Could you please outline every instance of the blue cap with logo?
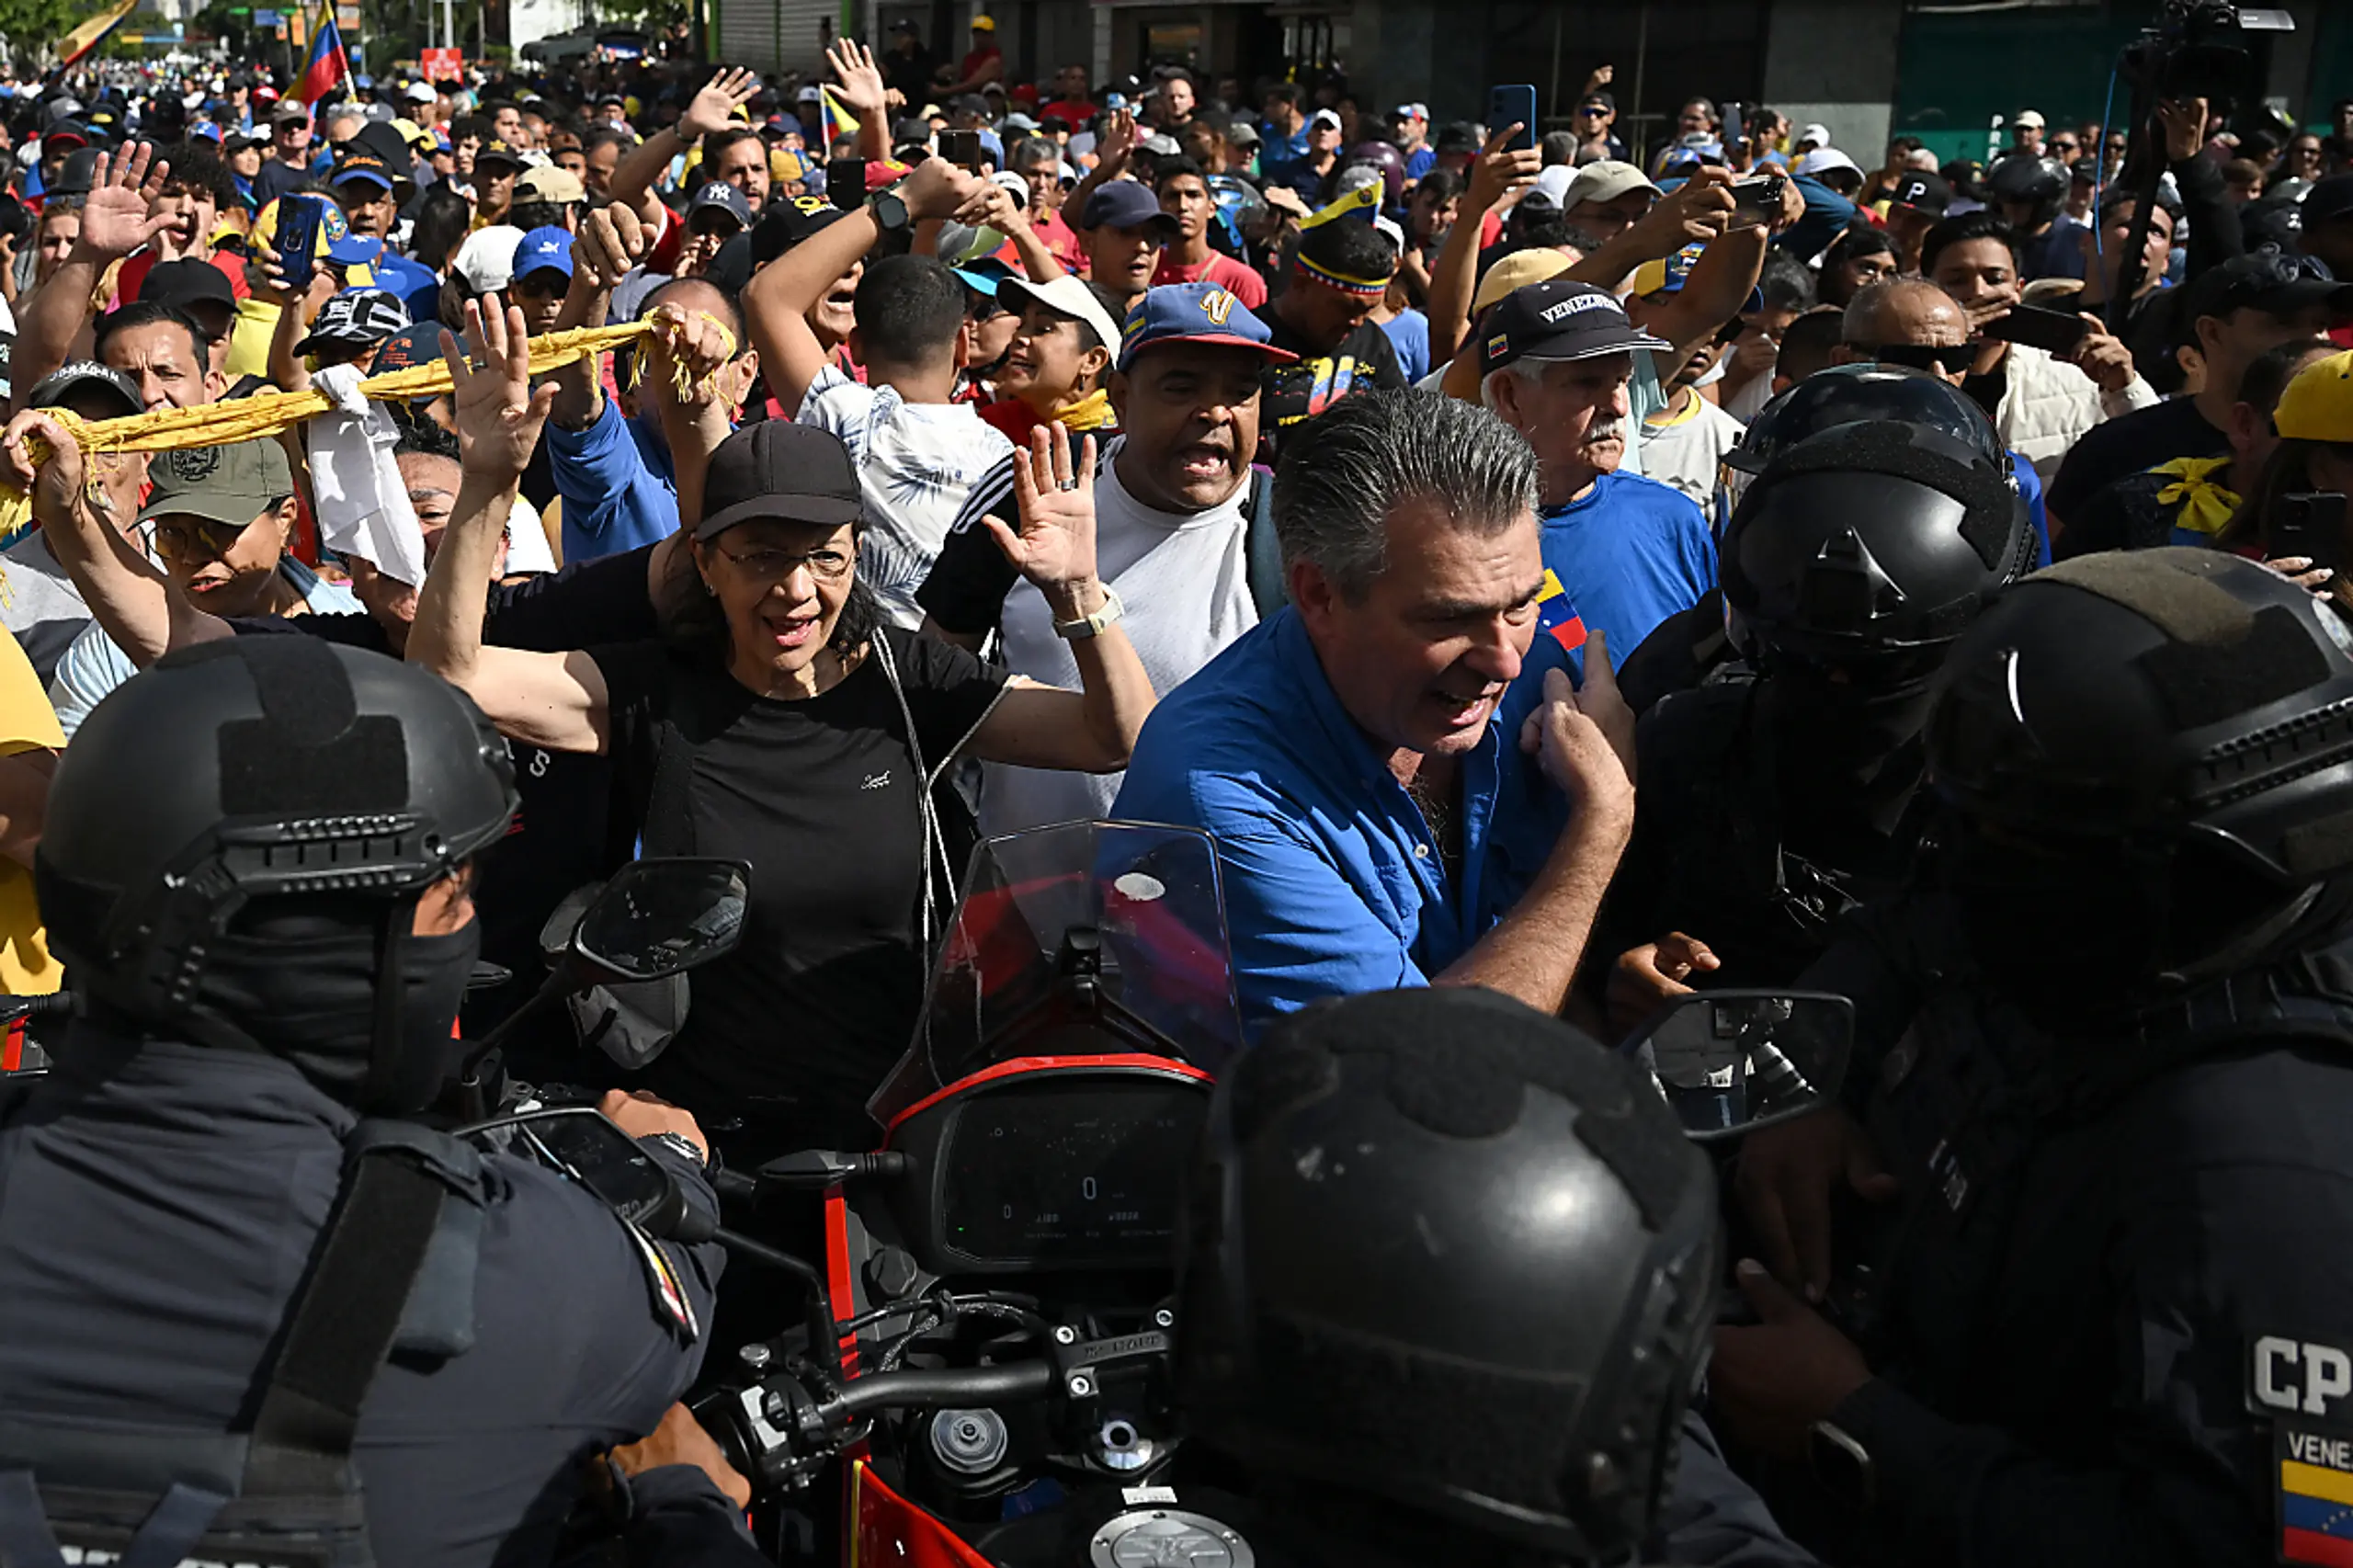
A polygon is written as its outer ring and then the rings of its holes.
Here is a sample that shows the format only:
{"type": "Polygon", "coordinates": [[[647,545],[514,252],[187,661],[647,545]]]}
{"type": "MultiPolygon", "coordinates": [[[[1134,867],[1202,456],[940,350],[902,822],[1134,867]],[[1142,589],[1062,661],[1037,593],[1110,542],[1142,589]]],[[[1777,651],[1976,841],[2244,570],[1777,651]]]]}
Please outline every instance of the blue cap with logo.
{"type": "Polygon", "coordinates": [[[518,279],[534,271],[554,269],[569,279],[574,274],[573,250],[574,235],[562,226],[550,225],[535,229],[525,234],[517,245],[511,269],[511,277],[518,279]]]}
{"type": "Polygon", "coordinates": [[[1201,281],[1153,287],[1131,308],[1123,326],[1119,368],[1126,371],[1142,350],[1165,343],[1199,343],[1250,348],[1276,363],[1294,362],[1298,356],[1272,345],[1270,330],[1234,294],[1214,282],[1201,281]]]}

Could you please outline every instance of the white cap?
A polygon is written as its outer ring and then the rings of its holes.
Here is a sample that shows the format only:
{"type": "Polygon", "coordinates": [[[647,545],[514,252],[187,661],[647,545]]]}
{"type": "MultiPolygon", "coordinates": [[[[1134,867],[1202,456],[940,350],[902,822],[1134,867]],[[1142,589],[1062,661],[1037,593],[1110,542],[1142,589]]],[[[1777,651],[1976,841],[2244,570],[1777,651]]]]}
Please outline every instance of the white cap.
{"type": "Polygon", "coordinates": [[[1116,357],[1121,346],[1121,330],[1086,281],[1066,274],[1043,283],[1008,277],[999,283],[999,297],[1002,301],[1007,290],[1036,300],[1061,313],[1085,321],[1097,335],[1101,345],[1116,357]]]}
{"type": "Polygon", "coordinates": [[[409,101],[427,105],[437,100],[438,95],[434,87],[428,83],[418,81],[410,84],[405,90],[405,96],[409,101]]]}
{"type": "Polygon", "coordinates": [[[1579,172],[1575,167],[1564,165],[1555,165],[1542,168],[1524,199],[1547,203],[1556,210],[1563,208],[1567,192],[1579,172]]]}
{"type": "Polygon", "coordinates": [[[2040,129],[2045,127],[2046,121],[2040,112],[2031,108],[2021,109],[2012,123],[2017,127],[2040,129]]]}
{"type": "Polygon", "coordinates": [[[1831,134],[1826,125],[1819,122],[1812,122],[1803,126],[1793,147],[1802,148],[1810,143],[1813,147],[1817,148],[1828,146],[1832,140],[1831,134]]]}
{"type": "Polygon", "coordinates": [[[823,103],[823,95],[819,87],[813,85],[801,87],[797,96],[797,102],[805,103],[823,103]]]}
{"type": "Polygon", "coordinates": [[[512,224],[493,224],[472,233],[459,248],[450,266],[476,294],[507,288],[512,280],[512,268],[516,254],[525,232],[512,224]]]}
{"type": "Polygon", "coordinates": [[[1794,165],[1791,172],[1799,176],[1813,177],[1826,170],[1842,169],[1860,172],[1855,162],[1847,154],[1834,148],[1821,148],[1804,154],[1794,165]]]}
{"type": "Polygon", "coordinates": [[[997,170],[988,176],[990,182],[1002,187],[1010,192],[1017,207],[1026,209],[1029,199],[1029,185],[1025,176],[1009,170],[997,170]]]}
{"type": "Polygon", "coordinates": [[[1336,130],[1343,129],[1343,122],[1336,111],[1327,108],[1316,109],[1310,120],[1311,127],[1327,125],[1336,130]]]}
{"type": "Polygon", "coordinates": [[[1913,150],[1907,156],[1906,166],[1911,169],[1926,172],[1938,172],[1940,167],[1937,155],[1931,149],[1922,147],[1913,150]]]}
{"type": "Polygon", "coordinates": [[[1636,165],[1619,160],[1600,159],[1578,167],[1559,203],[1564,212],[1586,202],[1599,203],[1610,201],[1637,189],[1647,189],[1656,196],[1660,188],[1636,165]]]}

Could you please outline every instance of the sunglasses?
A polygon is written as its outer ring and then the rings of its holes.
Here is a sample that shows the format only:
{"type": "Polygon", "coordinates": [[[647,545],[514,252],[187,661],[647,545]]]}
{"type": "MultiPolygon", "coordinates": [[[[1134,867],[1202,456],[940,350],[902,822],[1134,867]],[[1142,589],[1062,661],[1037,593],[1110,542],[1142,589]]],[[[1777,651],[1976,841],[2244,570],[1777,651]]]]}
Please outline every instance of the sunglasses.
{"type": "Polygon", "coordinates": [[[248,524],[226,524],[205,521],[156,522],[153,528],[153,544],[160,553],[182,562],[200,562],[222,559],[242,535],[248,524]]]}
{"type": "Polygon", "coordinates": [[[1910,345],[1867,346],[1849,345],[1859,352],[1867,354],[1881,363],[1948,375],[1965,371],[1973,359],[1976,348],[1964,344],[1943,346],[1910,345]]]}

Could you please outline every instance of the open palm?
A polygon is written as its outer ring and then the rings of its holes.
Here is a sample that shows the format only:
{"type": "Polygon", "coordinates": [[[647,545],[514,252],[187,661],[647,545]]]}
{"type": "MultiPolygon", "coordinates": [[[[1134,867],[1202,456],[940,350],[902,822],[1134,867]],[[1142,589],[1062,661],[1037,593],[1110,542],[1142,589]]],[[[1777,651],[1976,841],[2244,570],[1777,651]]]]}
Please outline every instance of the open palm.
{"type": "Polygon", "coordinates": [[[463,470],[505,484],[519,475],[530,461],[556,391],[552,384],[541,387],[536,396],[530,388],[529,356],[525,324],[519,308],[483,310],[479,302],[468,301],[463,348],[445,332],[440,342],[452,379],[454,406],[463,470]]]}
{"type": "Polygon", "coordinates": [[[839,80],[838,94],[844,104],[862,116],[885,112],[887,108],[886,87],[872,51],[854,39],[840,39],[827,50],[828,62],[839,80]]]}
{"type": "Polygon", "coordinates": [[[1032,432],[1030,449],[1015,453],[1014,478],[1020,526],[1018,533],[993,515],[983,519],[1009,562],[1042,590],[1089,581],[1096,576],[1095,438],[1088,435],[1082,443],[1074,463],[1065,427],[1053,424],[1038,426],[1032,432]]]}
{"type": "Polygon", "coordinates": [[[678,124],[680,137],[690,140],[715,133],[728,127],[737,108],[745,103],[760,90],[761,82],[756,73],[745,69],[722,70],[696,94],[678,124]]]}
{"type": "Polygon", "coordinates": [[[100,153],[95,164],[92,188],[84,202],[78,244],[86,251],[109,258],[131,254],[173,222],[172,215],[152,211],[169,170],[168,164],[155,159],[151,143],[133,143],[120,153],[100,153]]]}

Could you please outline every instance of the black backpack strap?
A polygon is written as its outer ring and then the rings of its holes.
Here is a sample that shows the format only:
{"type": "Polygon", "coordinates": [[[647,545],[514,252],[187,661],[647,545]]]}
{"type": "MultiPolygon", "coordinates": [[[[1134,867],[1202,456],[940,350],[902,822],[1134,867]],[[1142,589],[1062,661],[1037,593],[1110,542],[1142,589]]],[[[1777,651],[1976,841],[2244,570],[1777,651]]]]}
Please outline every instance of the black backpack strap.
{"type": "Polygon", "coordinates": [[[1288,602],[1279,546],[1272,516],[1273,476],[1267,471],[1253,466],[1245,503],[1245,573],[1247,585],[1260,620],[1267,619],[1288,602]]]}
{"type": "Polygon", "coordinates": [[[694,749],[680,724],[681,717],[695,699],[695,686],[672,665],[665,664],[669,690],[660,716],[655,721],[655,758],[645,801],[639,850],[644,856],[693,856],[696,852],[690,793],[694,749]]]}
{"type": "Polygon", "coordinates": [[[329,1494],[348,1486],[348,1464],[362,1403],[392,1345],[450,1189],[446,1181],[407,1151],[388,1147],[364,1151],[356,1160],[308,1280],[302,1287],[252,1429],[242,1496],[329,1494]]]}

